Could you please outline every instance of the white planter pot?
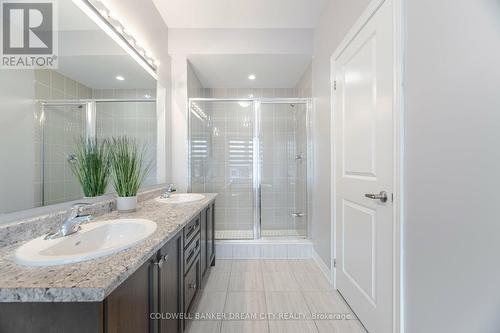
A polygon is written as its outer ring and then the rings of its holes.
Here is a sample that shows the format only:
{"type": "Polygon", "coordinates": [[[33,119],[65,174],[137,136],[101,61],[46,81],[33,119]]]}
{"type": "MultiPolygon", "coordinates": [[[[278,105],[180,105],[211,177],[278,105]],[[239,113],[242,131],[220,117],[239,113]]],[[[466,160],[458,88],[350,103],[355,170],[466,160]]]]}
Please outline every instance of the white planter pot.
{"type": "Polygon", "coordinates": [[[137,196],[132,196],[134,197],[117,197],[117,210],[121,212],[132,212],[136,210],[137,206],[137,196]]]}

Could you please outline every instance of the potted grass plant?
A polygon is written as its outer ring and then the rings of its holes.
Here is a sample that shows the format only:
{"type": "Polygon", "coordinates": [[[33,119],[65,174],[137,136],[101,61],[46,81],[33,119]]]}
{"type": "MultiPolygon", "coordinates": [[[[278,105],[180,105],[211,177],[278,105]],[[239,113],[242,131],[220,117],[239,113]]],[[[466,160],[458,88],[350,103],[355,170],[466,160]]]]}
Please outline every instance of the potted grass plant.
{"type": "Polygon", "coordinates": [[[117,193],[117,210],[123,212],[130,212],[135,210],[137,206],[137,193],[141,185],[151,170],[152,166],[152,162],[146,162],[146,146],[140,147],[136,140],[125,137],[113,138],[110,144],[111,165],[112,173],[112,183],[114,188],[117,193]]]}
{"type": "Polygon", "coordinates": [[[98,140],[95,138],[90,138],[79,137],[75,143],[76,151],[68,160],[72,173],[74,174],[81,186],[85,197],[96,197],[105,194],[109,179],[110,171],[110,153],[107,140],[98,140]]]}

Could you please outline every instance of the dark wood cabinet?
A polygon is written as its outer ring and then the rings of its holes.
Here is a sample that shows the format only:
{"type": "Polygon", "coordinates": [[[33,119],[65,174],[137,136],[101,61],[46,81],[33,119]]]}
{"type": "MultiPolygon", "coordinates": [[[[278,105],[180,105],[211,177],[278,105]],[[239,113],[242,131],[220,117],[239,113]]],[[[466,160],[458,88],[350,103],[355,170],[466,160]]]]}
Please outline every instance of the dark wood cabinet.
{"type": "Polygon", "coordinates": [[[201,228],[200,232],[201,240],[201,249],[200,253],[201,261],[201,271],[202,277],[205,276],[207,268],[207,253],[208,255],[207,249],[208,251],[207,245],[208,241],[207,237],[208,233],[207,224],[207,217],[206,210],[205,210],[200,214],[201,228]]]}
{"type": "Polygon", "coordinates": [[[200,288],[201,271],[201,267],[200,256],[198,255],[196,259],[189,268],[185,276],[184,281],[184,311],[188,314],[192,312],[194,304],[196,303],[197,298],[200,288]]]}
{"type": "Polygon", "coordinates": [[[153,289],[150,282],[152,278],[154,262],[149,260],[108,296],[104,302],[104,324],[106,333],[123,333],[152,332],[153,328],[150,318],[151,308],[153,301],[153,289]]]}
{"type": "Polygon", "coordinates": [[[206,211],[207,227],[207,255],[206,253],[207,261],[207,266],[211,265],[211,266],[215,265],[215,206],[216,205],[212,204],[207,207],[206,211]]]}
{"type": "Polygon", "coordinates": [[[179,233],[171,240],[159,251],[155,269],[158,275],[157,284],[157,289],[158,305],[157,312],[163,314],[162,319],[158,320],[158,332],[163,333],[173,333],[182,331],[182,321],[180,317],[176,316],[182,313],[182,299],[183,277],[183,258],[182,254],[183,248],[183,242],[182,233],[179,233]]]}
{"type": "Polygon", "coordinates": [[[201,235],[201,267],[202,277],[205,277],[209,267],[214,264],[215,246],[215,235],[214,216],[214,212],[213,205],[209,205],[200,215],[201,235]]]}

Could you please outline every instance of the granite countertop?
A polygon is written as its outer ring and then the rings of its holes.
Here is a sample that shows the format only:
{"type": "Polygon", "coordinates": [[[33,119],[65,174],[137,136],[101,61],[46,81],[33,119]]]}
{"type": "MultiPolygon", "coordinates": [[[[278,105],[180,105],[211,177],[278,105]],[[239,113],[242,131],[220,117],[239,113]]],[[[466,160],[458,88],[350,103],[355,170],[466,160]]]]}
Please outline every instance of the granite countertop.
{"type": "Polygon", "coordinates": [[[99,302],[103,300],[117,287],[130,276],[190,221],[195,216],[201,212],[203,208],[216,199],[216,194],[205,194],[206,198],[197,202],[182,204],[164,204],[151,199],[140,203],[136,212],[125,214],[115,211],[99,216],[94,222],[120,218],[142,218],[151,220],[157,223],[157,228],[153,235],[149,237],[141,243],[123,251],[104,257],[73,264],[43,267],[30,267],[17,265],[13,260],[14,252],[23,242],[0,248],[0,302],[99,302]]]}

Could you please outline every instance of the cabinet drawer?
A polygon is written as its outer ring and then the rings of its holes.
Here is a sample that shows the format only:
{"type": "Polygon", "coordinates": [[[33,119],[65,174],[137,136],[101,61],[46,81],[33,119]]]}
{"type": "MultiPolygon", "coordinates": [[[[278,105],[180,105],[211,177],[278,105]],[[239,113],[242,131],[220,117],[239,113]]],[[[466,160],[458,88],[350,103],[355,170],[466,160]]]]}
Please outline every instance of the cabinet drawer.
{"type": "Polygon", "coordinates": [[[200,229],[200,218],[201,217],[197,216],[185,226],[183,231],[185,248],[190,243],[193,238],[197,235],[200,229]]]}
{"type": "Polygon", "coordinates": [[[199,290],[200,260],[200,256],[196,255],[195,261],[186,274],[184,280],[184,295],[185,313],[189,313],[198,290],[199,290]]]}
{"type": "Polygon", "coordinates": [[[199,232],[194,238],[192,241],[184,251],[184,262],[185,272],[187,272],[194,261],[198,259],[200,251],[201,246],[201,242],[200,235],[199,232]]]}

